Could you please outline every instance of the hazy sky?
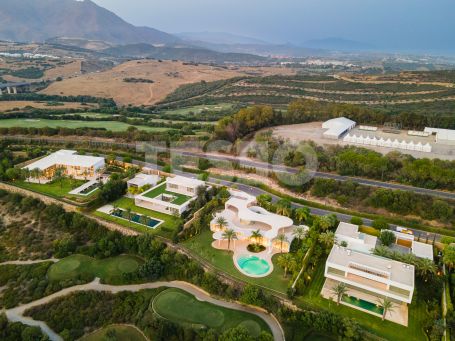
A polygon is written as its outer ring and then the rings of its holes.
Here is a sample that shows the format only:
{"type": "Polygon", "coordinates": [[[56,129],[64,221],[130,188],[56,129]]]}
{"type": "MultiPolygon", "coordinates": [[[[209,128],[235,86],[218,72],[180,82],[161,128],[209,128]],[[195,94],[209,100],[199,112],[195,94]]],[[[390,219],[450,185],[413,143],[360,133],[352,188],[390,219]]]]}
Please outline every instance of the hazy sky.
{"type": "Polygon", "coordinates": [[[149,26],[171,33],[205,31],[221,31],[251,36],[273,42],[291,42],[299,45],[307,40],[331,37],[340,37],[368,43],[379,48],[419,50],[455,50],[455,0],[93,0],[98,4],[111,10],[133,24],[149,26]]]}

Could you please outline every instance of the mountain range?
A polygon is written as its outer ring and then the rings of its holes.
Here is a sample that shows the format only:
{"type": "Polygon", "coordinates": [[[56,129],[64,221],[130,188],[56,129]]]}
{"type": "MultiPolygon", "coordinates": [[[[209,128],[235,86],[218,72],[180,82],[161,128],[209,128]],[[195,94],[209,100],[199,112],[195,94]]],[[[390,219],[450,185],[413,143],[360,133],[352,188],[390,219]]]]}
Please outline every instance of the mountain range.
{"type": "Polygon", "coordinates": [[[137,27],[128,23],[115,14],[89,0],[80,1],[70,0],[0,0],[0,40],[8,40],[22,42],[41,42],[54,37],[66,37],[105,41],[116,44],[126,44],[141,43],[174,45],[182,42],[180,38],[164,32],[148,27],[137,27]]]}

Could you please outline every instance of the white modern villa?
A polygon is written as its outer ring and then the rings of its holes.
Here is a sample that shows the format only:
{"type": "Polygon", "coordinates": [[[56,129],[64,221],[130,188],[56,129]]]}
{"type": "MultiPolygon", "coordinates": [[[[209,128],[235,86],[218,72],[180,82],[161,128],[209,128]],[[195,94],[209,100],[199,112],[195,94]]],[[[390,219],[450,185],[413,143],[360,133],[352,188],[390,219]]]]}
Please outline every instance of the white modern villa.
{"type": "MultiPolygon", "coordinates": [[[[377,244],[380,244],[377,237],[359,231],[359,226],[341,222],[336,230],[335,237],[336,242],[331,251],[326,263],[325,272],[326,281],[321,293],[326,299],[334,299],[334,288],[340,283],[345,283],[348,293],[342,299],[341,303],[374,315],[382,316],[382,308],[378,305],[378,301],[386,296],[394,303],[394,309],[386,314],[386,319],[404,325],[408,324],[408,305],[412,300],[414,289],[415,269],[413,265],[374,255],[373,252],[377,244]]],[[[395,245],[391,246],[393,250],[405,253],[411,253],[419,257],[433,260],[433,246],[413,240],[414,236],[409,234],[393,231],[396,237],[395,245]]]]}
{"type": "Polygon", "coordinates": [[[85,180],[96,180],[99,175],[99,171],[105,166],[105,162],[104,158],[100,157],[82,155],[78,155],[77,151],[69,150],[60,150],[42,158],[24,167],[24,169],[28,169],[32,173],[28,180],[32,182],[50,182],[54,176],[57,169],[62,169],[65,176],[71,176],[76,179],[85,180]],[[34,170],[39,170],[39,173],[33,174],[34,170]]]}
{"type": "Polygon", "coordinates": [[[205,181],[179,176],[174,177],[168,177],[165,181],[146,191],[140,194],[135,196],[135,205],[141,207],[163,213],[170,215],[175,215],[179,216],[188,209],[189,205],[197,196],[197,191],[199,187],[206,187],[205,181]]]}
{"type": "Polygon", "coordinates": [[[127,184],[128,188],[139,188],[143,187],[147,185],[154,186],[156,186],[160,180],[160,176],[152,174],[138,173],[135,177],[127,181],[127,184]]]}
{"type": "Polygon", "coordinates": [[[394,307],[393,311],[387,312],[386,319],[404,325],[408,325],[408,309],[407,304],[411,303],[414,291],[415,267],[411,265],[385,258],[353,250],[338,245],[334,245],[326,262],[325,273],[326,280],[321,294],[326,298],[333,299],[334,295],[334,288],[340,283],[344,283],[348,290],[346,295],[342,298],[341,303],[374,315],[382,316],[383,310],[378,304],[379,299],[386,297],[393,301],[394,307]]]}
{"type": "Polygon", "coordinates": [[[294,237],[293,235],[295,228],[293,220],[287,217],[269,212],[263,208],[257,206],[256,198],[244,192],[236,190],[229,190],[231,196],[225,204],[224,210],[215,214],[210,224],[211,231],[214,232],[213,237],[215,241],[211,245],[218,249],[225,249],[229,248],[234,251],[234,263],[238,270],[247,275],[253,277],[262,277],[268,275],[273,269],[271,258],[274,254],[282,252],[289,252],[290,243],[294,237]],[[247,246],[252,243],[252,237],[256,230],[261,234],[260,240],[254,240],[254,242],[263,245],[266,249],[262,252],[253,254],[247,250],[247,246]],[[227,241],[223,233],[228,230],[234,230],[236,237],[232,244],[233,248],[227,241]],[[220,217],[225,223],[224,227],[219,225],[220,217]],[[283,235],[285,238],[278,240],[279,235],[283,235]]]}

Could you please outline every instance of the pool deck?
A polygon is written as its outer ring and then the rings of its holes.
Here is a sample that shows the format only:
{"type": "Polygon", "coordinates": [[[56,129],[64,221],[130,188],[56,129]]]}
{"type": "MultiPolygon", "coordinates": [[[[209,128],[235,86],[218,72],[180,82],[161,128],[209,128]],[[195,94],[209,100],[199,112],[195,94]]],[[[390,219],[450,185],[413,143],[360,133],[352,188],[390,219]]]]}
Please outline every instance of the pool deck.
{"type": "MultiPolygon", "coordinates": [[[[385,317],[386,320],[396,323],[400,324],[407,327],[408,325],[408,308],[407,304],[403,303],[394,303],[393,311],[388,311],[385,317]]],[[[336,305],[336,297],[334,294],[333,289],[339,282],[327,278],[322,289],[321,294],[325,299],[332,299],[336,305]]],[[[379,295],[377,296],[360,291],[350,287],[348,287],[348,295],[376,304],[380,297],[379,295]]],[[[347,306],[381,318],[382,318],[382,315],[360,307],[342,301],[339,303],[347,306]]]]}
{"type": "MultiPolygon", "coordinates": [[[[273,272],[274,266],[272,260],[273,255],[281,252],[277,248],[273,248],[273,251],[270,253],[268,249],[257,253],[253,253],[247,250],[247,246],[253,242],[246,240],[231,240],[230,246],[230,250],[234,252],[233,255],[233,261],[236,268],[243,274],[250,277],[254,278],[258,278],[265,277],[269,275],[273,272]],[[269,263],[270,267],[269,271],[264,274],[258,275],[253,275],[245,272],[241,269],[237,263],[237,259],[242,256],[255,256],[259,258],[263,259],[269,263]]],[[[212,243],[212,247],[219,250],[228,250],[228,240],[216,240],[212,243]]]]}

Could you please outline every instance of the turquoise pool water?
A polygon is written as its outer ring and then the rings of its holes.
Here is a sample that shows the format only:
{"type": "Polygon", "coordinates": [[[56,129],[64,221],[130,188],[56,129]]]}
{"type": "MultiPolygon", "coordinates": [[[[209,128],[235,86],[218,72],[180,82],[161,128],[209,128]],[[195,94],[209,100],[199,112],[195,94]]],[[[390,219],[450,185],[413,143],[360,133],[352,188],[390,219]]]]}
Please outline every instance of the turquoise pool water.
{"type": "Polygon", "coordinates": [[[360,299],[350,296],[344,296],[341,300],[345,302],[352,305],[357,306],[366,310],[382,315],[383,313],[383,309],[382,307],[378,307],[376,304],[360,299]]]}
{"type": "MultiPolygon", "coordinates": [[[[133,213],[132,212],[130,220],[138,224],[143,225],[149,228],[153,229],[157,227],[161,222],[161,221],[150,218],[148,219],[146,224],[143,224],[141,221],[141,216],[137,214],[133,213]]],[[[113,212],[112,215],[116,217],[123,218],[124,220],[124,217],[122,215],[122,211],[120,210],[116,211],[118,212],[113,212]]]]}
{"type": "Polygon", "coordinates": [[[246,274],[251,275],[258,276],[266,274],[270,269],[270,264],[266,261],[256,256],[242,256],[237,259],[237,263],[238,265],[246,274]]]}

